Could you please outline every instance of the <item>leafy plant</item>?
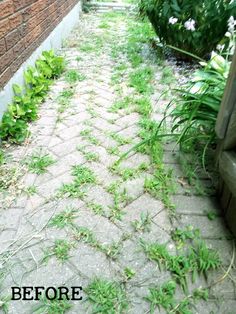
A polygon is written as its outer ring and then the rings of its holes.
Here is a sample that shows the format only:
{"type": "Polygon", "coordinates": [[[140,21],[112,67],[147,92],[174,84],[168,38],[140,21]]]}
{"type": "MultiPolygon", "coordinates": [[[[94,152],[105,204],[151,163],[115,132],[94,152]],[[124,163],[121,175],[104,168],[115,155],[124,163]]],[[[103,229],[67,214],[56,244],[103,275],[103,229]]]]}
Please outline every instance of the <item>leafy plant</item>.
{"type": "Polygon", "coordinates": [[[104,215],[104,209],[102,205],[95,203],[91,202],[93,203],[90,203],[87,205],[95,214],[100,215],[104,215]]]}
{"type": "Polygon", "coordinates": [[[150,230],[151,223],[152,221],[149,213],[148,212],[146,213],[142,212],[140,215],[140,220],[136,220],[132,222],[131,223],[136,232],[149,232],[150,230]]]}
{"type": "Polygon", "coordinates": [[[124,273],[127,280],[129,280],[133,278],[135,276],[136,272],[132,269],[128,267],[127,266],[124,270],[124,273]]]}
{"type": "Polygon", "coordinates": [[[24,191],[27,195],[31,196],[37,193],[37,187],[34,185],[30,185],[32,186],[28,186],[28,187],[24,189],[24,191]]]}
{"type": "Polygon", "coordinates": [[[83,198],[85,195],[85,193],[81,188],[88,184],[93,184],[96,182],[96,178],[92,171],[88,167],[84,166],[76,165],[72,167],[72,176],[74,176],[74,179],[72,183],[63,184],[59,191],[59,196],[62,195],[67,194],[68,196],[75,197],[83,198]]]}
{"type": "MultiPolygon", "coordinates": [[[[200,63],[204,67],[195,71],[193,75],[192,79],[188,81],[186,85],[176,91],[180,94],[167,106],[165,118],[162,122],[170,115],[172,118],[172,125],[169,136],[174,136],[179,144],[181,149],[186,152],[194,152],[198,159],[201,158],[205,168],[206,160],[206,154],[208,147],[215,148],[216,142],[215,125],[227,78],[229,71],[230,63],[221,56],[213,52],[211,59],[206,63],[200,63]]],[[[150,137],[157,139],[156,140],[169,135],[158,128],[150,137]]]]}
{"type": "Polygon", "coordinates": [[[51,165],[55,162],[53,158],[47,153],[44,153],[41,151],[34,153],[25,160],[25,163],[28,167],[29,171],[38,174],[42,174],[46,172],[46,168],[51,165]]]}
{"type": "Polygon", "coordinates": [[[149,294],[145,299],[151,303],[150,308],[150,313],[154,313],[156,306],[160,309],[160,305],[161,306],[168,311],[172,309],[174,304],[174,296],[176,288],[176,285],[174,281],[170,281],[166,283],[165,283],[161,286],[159,288],[155,287],[149,288],[149,294]]]}
{"type": "Polygon", "coordinates": [[[173,180],[172,169],[166,169],[162,166],[160,166],[155,172],[153,177],[149,179],[150,178],[145,178],[144,186],[145,190],[155,197],[162,200],[162,201],[166,207],[166,208],[173,209],[175,208],[175,206],[171,200],[170,196],[175,190],[175,186],[173,180]]]}
{"type": "Polygon", "coordinates": [[[143,68],[139,68],[130,73],[130,86],[135,88],[136,91],[142,94],[143,93],[151,93],[152,89],[152,88],[150,85],[150,83],[153,78],[153,70],[149,67],[145,67],[143,68]]]}
{"type": "Polygon", "coordinates": [[[52,226],[61,229],[67,226],[71,226],[75,217],[75,213],[76,213],[75,209],[71,208],[67,208],[66,210],[52,217],[48,224],[48,226],[52,226]]]}
{"type": "Polygon", "coordinates": [[[236,16],[236,6],[234,1],[220,0],[213,1],[209,0],[201,0],[196,3],[194,0],[188,1],[190,0],[140,0],[140,9],[142,13],[148,16],[157,34],[162,42],[197,55],[203,57],[216,48],[216,46],[222,39],[227,30],[227,22],[230,16],[236,16]]]}
{"type": "Polygon", "coordinates": [[[38,174],[42,174],[46,172],[46,168],[51,165],[55,162],[53,158],[47,153],[44,153],[41,151],[34,153],[25,160],[25,163],[28,167],[29,171],[38,174]]]}
{"type": "Polygon", "coordinates": [[[8,140],[14,143],[22,143],[29,134],[28,127],[28,122],[36,120],[38,116],[38,109],[40,104],[44,99],[49,89],[49,86],[54,78],[60,75],[64,68],[64,60],[61,56],[56,56],[54,52],[52,50],[48,51],[44,51],[41,56],[36,62],[35,67],[28,67],[24,74],[25,86],[21,87],[18,85],[13,85],[13,89],[15,94],[12,104],[9,105],[7,110],[3,116],[0,125],[0,136],[2,140],[8,140]]]}
{"type": "Polygon", "coordinates": [[[59,113],[63,113],[70,105],[71,98],[73,97],[74,93],[74,88],[70,87],[69,88],[65,88],[60,92],[58,98],[57,96],[57,101],[59,105],[58,110],[59,113]]]}
{"type": "Polygon", "coordinates": [[[177,228],[171,232],[171,238],[176,242],[180,244],[186,244],[186,241],[189,240],[193,240],[200,237],[200,233],[199,229],[195,229],[191,226],[188,226],[184,229],[179,229],[177,228]]]}
{"type": "Polygon", "coordinates": [[[65,79],[68,83],[72,84],[77,82],[78,81],[83,81],[85,78],[85,76],[77,71],[75,70],[68,70],[65,75],[65,79]]]}
{"type": "Polygon", "coordinates": [[[44,253],[45,253],[44,256],[43,261],[46,262],[48,261],[50,257],[55,256],[59,261],[64,262],[69,259],[69,252],[72,246],[73,245],[66,240],[61,239],[57,239],[54,244],[53,247],[47,249],[44,253]]]}
{"type": "Polygon", "coordinates": [[[33,307],[35,308],[32,309],[32,313],[37,314],[45,314],[43,313],[52,314],[64,314],[69,310],[72,308],[72,304],[66,298],[62,296],[62,300],[54,299],[56,300],[50,300],[45,297],[44,297],[40,300],[40,304],[33,307]]]}
{"type": "Polygon", "coordinates": [[[208,248],[203,240],[197,239],[193,244],[189,246],[187,251],[182,252],[177,255],[172,255],[168,252],[166,244],[153,243],[149,243],[142,240],[141,245],[145,253],[150,260],[155,261],[158,265],[161,270],[162,265],[171,273],[173,280],[182,287],[185,292],[187,291],[187,279],[190,274],[194,283],[197,274],[201,275],[202,274],[207,275],[208,270],[220,268],[219,267],[221,263],[217,252],[208,248]]]}
{"type": "Polygon", "coordinates": [[[87,243],[94,247],[99,247],[99,244],[93,232],[89,229],[85,227],[79,226],[74,226],[74,235],[76,239],[76,240],[80,241],[84,241],[82,242],[87,243]]]}
{"type": "Polygon", "coordinates": [[[105,314],[119,314],[123,313],[128,307],[128,303],[124,288],[118,283],[100,279],[94,279],[88,286],[85,290],[89,302],[93,304],[93,312],[105,314]]]}
{"type": "Polygon", "coordinates": [[[99,246],[99,248],[102,252],[106,254],[106,256],[114,260],[115,260],[120,252],[121,247],[120,242],[114,242],[112,243],[107,245],[103,245],[105,244],[99,246]]]}

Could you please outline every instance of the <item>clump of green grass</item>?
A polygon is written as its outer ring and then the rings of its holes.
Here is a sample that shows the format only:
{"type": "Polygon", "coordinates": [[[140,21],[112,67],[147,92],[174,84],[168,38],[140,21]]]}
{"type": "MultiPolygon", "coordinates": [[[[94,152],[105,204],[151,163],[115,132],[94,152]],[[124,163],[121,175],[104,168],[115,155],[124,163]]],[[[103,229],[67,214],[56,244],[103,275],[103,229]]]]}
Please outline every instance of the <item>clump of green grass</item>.
{"type": "Polygon", "coordinates": [[[135,88],[136,91],[142,94],[151,93],[152,91],[151,81],[153,78],[153,70],[149,67],[143,67],[145,68],[140,68],[136,70],[133,71],[129,76],[129,84],[130,86],[135,88]]]}
{"type": "Polygon", "coordinates": [[[136,274],[135,270],[131,269],[133,268],[127,267],[124,269],[124,273],[126,280],[129,280],[133,278],[136,274]]]}
{"type": "Polygon", "coordinates": [[[149,98],[147,97],[143,97],[135,100],[135,105],[136,111],[142,115],[144,117],[149,117],[152,111],[152,106],[149,98]]]}
{"type": "Polygon", "coordinates": [[[104,209],[102,205],[92,202],[88,204],[87,203],[88,208],[90,208],[94,213],[98,215],[102,215],[103,217],[104,213],[104,209]]]}
{"type": "Polygon", "coordinates": [[[73,224],[73,221],[76,216],[76,210],[72,208],[67,208],[67,209],[56,215],[52,217],[50,221],[49,222],[48,226],[55,227],[61,229],[65,227],[70,226],[73,224]]]}
{"type": "Polygon", "coordinates": [[[9,312],[9,302],[11,299],[11,297],[7,296],[1,296],[0,299],[0,307],[3,313],[4,314],[8,314],[9,312]]]}
{"type": "Polygon", "coordinates": [[[119,156],[120,154],[119,147],[117,146],[111,146],[107,148],[107,151],[109,154],[119,156]]]}
{"type": "Polygon", "coordinates": [[[101,245],[100,248],[101,251],[106,254],[106,256],[114,260],[115,260],[120,252],[121,247],[121,243],[119,242],[114,242],[111,244],[105,245],[101,245]]]}
{"type": "Polygon", "coordinates": [[[140,216],[140,220],[137,219],[131,222],[132,227],[133,227],[136,232],[149,232],[151,228],[152,219],[151,218],[149,213],[147,212],[148,213],[141,212],[140,216]]]}
{"type": "Polygon", "coordinates": [[[171,236],[172,240],[176,242],[177,244],[181,246],[185,244],[187,244],[187,240],[192,240],[196,239],[200,237],[200,233],[199,229],[195,229],[191,226],[186,226],[186,228],[182,229],[177,228],[171,232],[171,236]]]}
{"type": "Polygon", "coordinates": [[[187,252],[184,252],[177,255],[172,255],[168,252],[166,244],[152,243],[141,241],[141,245],[145,253],[150,260],[155,261],[158,265],[161,270],[163,265],[165,269],[171,272],[172,278],[182,287],[185,292],[187,291],[187,279],[191,274],[193,282],[194,282],[198,273],[199,275],[203,274],[207,276],[207,271],[219,268],[221,263],[217,252],[208,248],[203,240],[195,240],[193,244],[189,246],[187,252]]]}
{"type": "Polygon", "coordinates": [[[76,240],[81,241],[90,245],[96,248],[99,247],[99,244],[93,232],[89,229],[85,227],[79,226],[74,226],[74,236],[76,240]]]}
{"type": "Polygon", "coordinates": [[[44,256],[43,261],[46,262],[48,261],[50,257],[55,256],[59,261],[64,262],[69,259],[69,252],[73,245],[66,240],[61,239],[57,239],[54,243],[54,246],[46,250],[44,256]]]}
{"type": "Polygon", "coordinates": [[[88,286],[85,290],[88,300],[93,306],[93,312],[98,312],[105,314],[114,314],[123,313],[127,310],[128,306],[128,302],[124,288],[118,283],[100,279],[94,279],[88,286]]]}
{"type": "Polygon", "coordinates": [[[65,80],[70,84],[76,83],[78,81],[82,81],[86,79],[85,75],[84,75],[80,73],[76,70],[68,70],[65,75],[65,80]]]}
{"type": "Polygon", "coordinates": [[[113,132],[109,132],[108,135],[109,136],[116,141],[119,145],[123,145],[131,143],[133,141],[129,138],[126,138],[122,136],[117,133],[113,132]]]}
{"type": "Polygon", "coordinates": [[[37,192],[37,187],[34,185],[30,185],[32,186],[28,186],[28,187],[24,189],[24,192],[29,196],[35,195],[37,192]]]}
{"type": "Polygon", "coordinates": [[[146,178],[145,181],[144,185],[145,191],[149,193],[154,197],[160,199],[164,204],[166,208],[173,210],[175,206],[172,202],[170,196],[175,191],[175,187],[173,179],[172,170],[173,169],[166,169],[162,166],[160,166],[155,172],[152,178],[146,178]]]}
{"type": "Polygon", "coordinates": [[[194,290],[193,293],[187,296],[179,302],[175,299],[176,285],[175,281],[168,281],[158,287],[153,287],[149,288],[149,294],[145,298],[150,304],[150,314],[154,314],[157,307],[160,311],[162,307],[169,313],[192,314],[192,308],[195,302],[199,300],[208,300],[208,289],[199,288],[194,290]]]}
{"type": "Polygon", "coordinates": [[[159,287],[153,287],[149,288],[149,295],[145,298],[149,303],[150,301],[150,313],[154,313],[156,307],[158,307],[160,311],[160,307],[162,307],[170,313],[170,310],[173,309],[175,303],[174,298],[174,296],[176,288],[176,284],[174,281],[170,281],[166,283],[165,283],[159,287]]]}
{"type": "Polygon", "coordinates": [[[72,176],[74,176],[74,178],[73,182],[65,184],[60,188],[59,192],[59,196],[68,195],[66,196],[73,197],[83,198],[86,194],[84,190],[83,189],[86,185],[91,184],[95,184],[96,182],[96,178],[92,170],[85,166],[77,165],[76,165],[72,167],[72,176]]]}
{"type": "Polygon", "coordinates": [[[38,174],[42,174],[46,172],[47,167],[55,163],[54,159],[52,158],[50,154],[40,151],[34,153],[25,160],[25,164],[27,165],[30,172],[38,174]]]}
{"type": "Polygon", "coordinates": [[[84,156],[86,160],[92,162],[96,162],[100,160],[98,159],[100,159],[98,154],[93,152],[86,152],[85,151],[84,156]]]}
{"type": "MultiPolygon", "coordinates": [[[[71,309],[73,305],[72,305],[70,301],[65,298],[67,297],[62,296],[62,300],[54,299],[56,300],[50,300],[45,297],[41,298],[40,303],[37,305],[32,309],[32,313],[39,314],[47,313],[48,314],[64,314],[71,309]]],[[[57,292],[58,294],[60,293],[58,292],[57,292]]]]}
{"type": "Polygon", "coordinates": [[[57,96],[57,101],[59,105],[58,109],[58,113],[64,113],[67,108],[69,108],[71,100],[74,94],[74,88],[70,87],[68,88],[64,88],[62,92],[61,91],[58,97],[57,96]]]}
{"type": "Polygon", "coordinates": [[[89,142],[94,145],[100,145],[100,141],[94,136],[92,134],[92,130],[88,128],[83,130],[80,133],[81,136],[89,142]]]}
{"type": "Polygon", "coordinates": [[[91,169],[87,168],[89,167],[78,165],[74,165],[76,166],[73,166],[72,174],[75,178],[75,180],[79,187],[80,186],[86,184],[92,184],[96,183],[96,178],[94,174],[91,169]]]}
{"type": "Polygon", "coordinates": [[[131,97],[127,96],[123,98],[123,99],[115,101],[113,105],[110,107],[108,111],[110,112],[114,112],[115,113],[122,109],[126,109],[130,107],[132,105],[133,101],[133,99],[131,97]]]}

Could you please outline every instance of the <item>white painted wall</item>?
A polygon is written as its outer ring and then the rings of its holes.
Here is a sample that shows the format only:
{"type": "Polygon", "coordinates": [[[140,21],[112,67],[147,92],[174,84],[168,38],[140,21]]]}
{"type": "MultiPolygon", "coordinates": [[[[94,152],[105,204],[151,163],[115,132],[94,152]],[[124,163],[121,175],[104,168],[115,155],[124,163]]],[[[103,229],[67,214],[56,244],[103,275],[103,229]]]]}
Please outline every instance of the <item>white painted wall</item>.
{"type": "Polygon", "coordinates": [[[0,121],[5,110],[6,111],[8,104],[10,104],[14,95],[12,88],[12,84],[18,84],[22,86],[24,83],[23,74],[26,69],[29,65],[33,66],[36,60],[42,53],[42,51],[47,50],[53,49],[55,50],[59,49],[62,45],[63,40],[68,36],[71,31],[78,22],[81,12],[81,2],[79,2],[70,12],[68,15],[63,18],[63,19],[49,35],[45,41],[38,47],[26,61],[22,64],[20,68],[13,76],[2,90],[0,90],[0,121]]]}

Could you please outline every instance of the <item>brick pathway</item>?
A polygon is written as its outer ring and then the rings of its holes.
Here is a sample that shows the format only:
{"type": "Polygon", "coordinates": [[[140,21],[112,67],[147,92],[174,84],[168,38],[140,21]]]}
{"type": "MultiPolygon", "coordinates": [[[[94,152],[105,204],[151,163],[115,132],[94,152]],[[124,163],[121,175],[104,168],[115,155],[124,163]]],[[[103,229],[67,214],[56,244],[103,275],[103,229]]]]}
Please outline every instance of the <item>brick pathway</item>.
{"type": "MultiPolygon", "coordinates": [[[[152,176],[152,169],[149,156],[138,152],[122,162],[118,172],[111,169],[119,154],[125,152],[140,140],[138,136],[140,115],[132,110],[123,109],[113,112],[111,108],[115,101],[134,92],[128,85],[127,73],[131,70],[126,69],[119,83],[114,84],[117,63],[113,56],[116,51],[116,43],[128,41],[127,22],[135,18],[118,15],[97,15],[90,13],[84,17],[66,43],[62,51],[68,62],[66,68],[78,70],[82,76],[74,83],[68,83],[64,76],[55,82],[47,99],[40,109],[40,119],[31,126],[32,135],[28,145],[8,148],[7,152],[11,158],[8,167],[16,167],[23,176],[9,189],[10,193],[2,193],[2,208],[0,222],[0,282],[1,286],[0,301],[10,294],[10,286],[81,286],[85,289],[96,277],[117,282],[124,288],[130,306],[123,313],[148,313],[150,307],[144,297],[148,295],[149,287],[161,284],[170,278],[170,273],[158,269],[157,264],[147,259],[140,245],[140,239],[150,242],[167,243],[167,248],[172,252],[176,252],[176,244],[171,238],[170,233],[175,227],[182,228],[189,225],[199,228],[207,244],[219,252],[223,265],[220,271],[210,272],[208,278],[200,277],[195,284],[196,287],[209,285],[223,275],[231,261],[233,242],[226,239],[229,234],[224,225],[213,197],[193,195],[185,192],[188,187],[181,185],[182,173],[175,154],[171,150],[171,144],[166,145],[164,159],[166,166],[173,168],[178,192],[172,197],[176,205],[176,218],[172,219],[161,201],[151,196],[144,188],[144,179],[152,176]],[[29,172],[23,162],[25,158],[41,150],[41,154],[48,154],[55,160],[42,175],[29,172]],[[136,225],[142,213],[148,213],[151,220],[147,225],[136,225]],[[85,184],[77,185],[80,170],[87,177],[85,184]],[[209,212],[217,213],[213,220],[209,220],[207,216],[209,212]],[[127,277],[127,268],[133,271],[132,279],[127,277]],[[67,216],[60,216],[66,210],[67,216]],[[68,246],[68,252],[62,250],[68,246]],[[72,92],[70,97],[65,93],[72,92]]],[[[199,301],[192,313],[236,313],[235,288],[235,270],[232,268],[228,277],[210,290],[209,302],[199,301]]],[[[9,301],[9,313],[16,314],[33,313],[33,308],[40,302],[26,301],[9,301]]],[[[161,75],[160,69],[149,57],[148,53],[144,53],[143,61],[155,70],[155,79],[152,84],[157,92],[151,96],[154,105],[163,87],[158,83],[161,75]]],[[[83,291],[84,302],[74,301],[69,313],[92,313],[92,308],[83,291]]],[[[120,57],[128,65],[125,55],[121,53],[120,57]]],[[[56,313],[56,311],[45,310],[41,313],[56,313]]],[[[161,118],[161,110],[155,116],[161,118]]],[[[203,178],[202,183],[207,184],[208,180],[203,178]]],[[[180,287],[178,293],[181,298],[182,293],[180,287]]],[[[163,309],[154,313],[164,313],[163,309]]]]}

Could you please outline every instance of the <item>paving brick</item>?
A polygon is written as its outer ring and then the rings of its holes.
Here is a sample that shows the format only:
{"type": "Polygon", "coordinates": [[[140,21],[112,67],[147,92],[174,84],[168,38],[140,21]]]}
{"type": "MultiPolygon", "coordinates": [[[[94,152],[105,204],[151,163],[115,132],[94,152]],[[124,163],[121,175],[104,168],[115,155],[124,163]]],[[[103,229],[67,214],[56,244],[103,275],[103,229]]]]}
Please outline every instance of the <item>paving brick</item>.
{"type": "Polygon", "coordinates": [[[107,279],[111,278],[115,279],[115,272],[117,269],[116,265],[112,262],[109,262],[103,253],[100,252],[95,249],[88,246],[84,244],[79,244],[78,249],[71,252],[72,256],[70,262],[75,270],[77,269],[80,272],[85,276],[89,278],[93,279],[97,277],[107,279]],[[83,258],[80,257],[83,256],[83,258]]]}
{"type": "Polygon", "coordinates": [[[187,215],[181,215],[181,217],[179,220],[179,225],[183,228],[190,225],[194,227],[195,228],[199,229],[203,237],[204,237],[212,239],[221,239],[225,237],[230,235],[229,231],[228,231],[224,222],[222,218],[217,216],[214,220],[210,220],[206,217],[208,216],[187,215]]]}

